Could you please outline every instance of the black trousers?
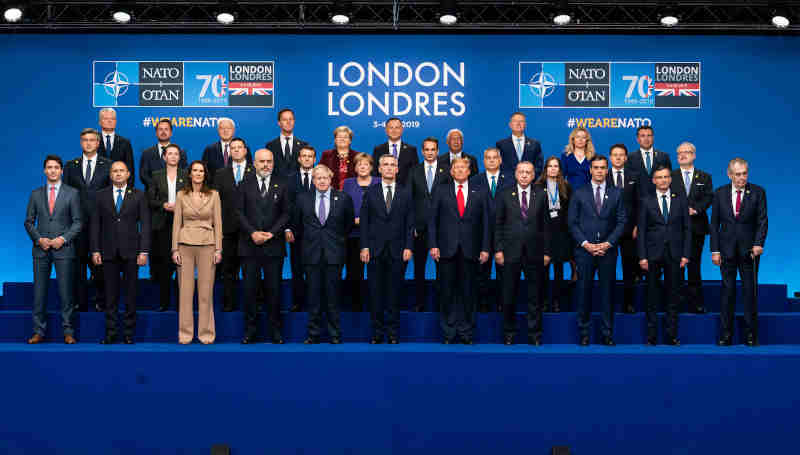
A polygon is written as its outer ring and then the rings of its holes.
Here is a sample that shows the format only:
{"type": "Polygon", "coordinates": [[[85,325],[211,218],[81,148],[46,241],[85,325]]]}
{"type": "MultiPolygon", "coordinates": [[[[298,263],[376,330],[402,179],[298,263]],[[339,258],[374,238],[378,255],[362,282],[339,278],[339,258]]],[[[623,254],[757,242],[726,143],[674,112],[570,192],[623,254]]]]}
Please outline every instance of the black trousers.
{"type": "Polygon", "coordinates": [[[687,278],[686,285],[682,291],[682,300],[685,305],[680,305],[690,311],[695,311],[704,306],[704,299],[702,291],[702,280],[701,271],[702,255],[705,237],[700,235],[691,235],[691,253],[690,262],[686,265],[687,273],[687,278]]]}
{"type": "Polygon", "coordinates": [[[527,315],[528,337],[531,341],[541,337],[543,331],[542,323],[543,300],[539,296],[540,289],[539,285],[543,268],[543,257],[530,257],[524,252],[519,262],[506,263],[503,276],[503,293],[505,300],[503,305],[504,317],[503,329],[505,337],[514,337],[517,331],[516,312],[516,296],[518,296],[522,273],[524,273],[527,290],[527,315]]]}
{"type": "Polygon", "coordinates": [[[664,326],[666,335],[671,338],[678,337],[678,311],[680,300],[680,294],[683,283],[683,271],[680,266],[680,257],[676,258],[672,256],[668,245],[665,245],[664,256],[659,260],[648,260],[648,270],[647,274],[648,288],[648,298],[646,304],[646,312],[648,337],[657,337],[657,314],[659,300],[662,300],[665,314],[664,326]],[[659,298],[663,295],[658,291],[657,284],[663,272],[664,279],[664,290],[663,299],[659,298]]]}
{"type": "Polygon", "coordinates": [[[440,281],[441,299],[439,303],[440,309],[440,323],[443,336],[449,340],[453,340],[457,335],[470,340],[473,335],[477,290],[477,278],[479,261],[465,257],[460,246],[455,255],[449,258],[440,258],[440,281]]]}
{"type": "Polygon", "coordinates": [[[492,283],[491,276],[492,265],[494,262],[494,252],[491,250],[489,260],[483,264],[479,264],[478,281],[478,293],[481,303],[485,303],[489,305],[491,311],[493,311],[503,304],[504,300],[503,295],[503,275],[504,267],[495,263],[495,279],[492,283]]]}
{"type": "Polygon", "coordinates": [[[541,301],[543,311],[545,308],[545,303],[549,300],[551,308],[555,302],[559,302],[561,308],[564,310],[570,305],[570,295],[564,280],[564,262],[552,262],[547,266],[542,265],[538,281],[538,290],[539,300],[541,301]],[[550,266],[552,266],[554,276],[552,280],[549,277],[550,266]]]}
{"type": "Polygon", "coordinates": [[[283,257],[274,257],[259,255],[242,257],[241,262],[244,269],[244,297],[243,301],[244,311],[244,333],[247,338],[256,338],[258,334],[257,320],[258,316],[258,305],[256,297],[259,288],[263,289],[264,300],[266,305],[267,325],[267,336],[273,339],[279,338],[281,334],[280,303],[280,282],[282,270],[283,257]]]}
{"type": "Polygon", "coordinates": [[[349,237],[346,241],[346,274],[347,292],[351,297],[350,303],[351,311],[355,312],[359,312],[363,311],[362,287],[364,279],[364,273],[365,265],[360,258],[360,237],[349,237]]]}
{"type": "Polygon", "coordinates": [[[612,296],[612,287],[615,280],[617,252],[611,247],[604,256],[592,256],[582,248],[578,247],[575,254],[575,260],[577,265],[578,277],[575,290],[578,295],[577,302],[577,317],[580,336],[590,336],[591,327],[592,299],[591,292],[596,271],[598,278],[598,297],[602,319],[602,335],[608,337],[613,337],[614,319],[612,296]]]}
{"type": "Polygon", "coordinates": [[[77,237],[77,254],[75,263],[76,267],[73,276],[73,300],[74,304],[81,311],[87,311],[90,303],[94,303],[102,309],[105,305],[105,281],[103,277],[103,265],[98,266],[93,263],[89,249],[88,228],[85,228],[77,237]],[[90,284],[94,287],[95,291],[94,299],[90,302],[88,289],[90,284]],[[87,269],[91,274],[87,274],[87,269]]]}
{"type": "Polygon", "coordinates": [[[176,266],[172,260],[171,255],[171,241],[172,235],[171,222],[168,227],[152,231],[151,254],[150,260],[151,274],[152,279],[157,283],[159,290],[159,303],[161,307],[166,308],[170,307],[170,298],[173,288],[177,297],[177,284],[172,281],[172,276],[176,274],[176,266]]]}
{"type": "Polygon", "coordinates": [[[305,308],[306,290],[305,268],[302,262],[302,237],[295,233],[295,241],[289,244],[290,252],[290,262],[292,277],[292,303],[300,309],[305,308]]]}
{"type": "Polygon", "coordinates": [[[721,296],[720,323],[720,337],[729,337],[733,335],[736,297],[736,277],[738,271],[742,284],[742,298],[744,309],[745,333],[751,333],[757,340],[758,332],[758,317],[757,302],[754,295],[755,289],[754,262],[749,253],[741,254],[737,245],[735,257],[723,257],[721,264],[722,285],[721,296]]]}
{"type": "Polygon", "coordinates": [[[367,266],[369,279],[368,281],[370,296],[371,319],[373,336],[379,338],[386,336],[393,338],[398,337],[399,325],[399,303],[402,292],[401,288],[404,278],[405,263],[399,258],[393,258],[387,246],[378,257],[371,257],[367,266]]]}
{"type": "Polygon", "coordinates": [[[104,275],[107,297],[105,310],[106,328],[106,337],[114,339],[117,335],[119,298],[121,289],[125,289],[125,309],[123,317],[123,332],[125,337],[135,337],[136,317],[136,305],[138,274],[138,265],[135,258],[123,258],[117,255],[115,257],[103,257],[104,275]]]}
{"type": "MultiPolygon", "coordinates": [[[[427,242],[427,234],[424,230],[423,232],[417,232],[417,236],[414,237],[413,254],[414,281],[415,285],[415,303],[416,309],[423,310],[427,301],[426,292],[426,284],[425,273],[429,257],[429,250],[427,242]]],[[[436,261],[435,266],[436,274],[435,278],[438,280],[439,274],[439,263],[436,261]]],[[[438,311],[438,302],[434,299],[434,311],[438,311]]],[[[439,281],[434,281],[435,284],[439,281]]]]}
{"type": "Polygon", "coordinates": [[[624,297],[621,303],[621,310],[630,307],[635,307],[635,301],[636,279],[641,273],[636,242],[629,234],[621,238],[619,242],[619,252],[621,260],[624,288],[624,297]]]}
{"type": "Polygon", "coordinates": [[[324,261],[319,264],[306,264],[305,269],[308,285],[308,297],[307,301],[308,313],[308,336],[316,339],[320,336],[322,328],[322,314],[326,314],[327,327],[330,337],[341,337],[340,316],[340,293],[342,264],[328,264],[324,261]]]}
{"type": "MultiPolygon", "coordinates": [[[[223,306],[225,310],[230,311],[235,310],[238,306],[238,293],[239,271],[241,267],[241,262],[238,253],[239,232],[224,233],[222,244],[222,266],[216,268],[222,270],[223,293],[223,306]]],[[[252,300],[255,302],[255,295],[252,300]]]]}

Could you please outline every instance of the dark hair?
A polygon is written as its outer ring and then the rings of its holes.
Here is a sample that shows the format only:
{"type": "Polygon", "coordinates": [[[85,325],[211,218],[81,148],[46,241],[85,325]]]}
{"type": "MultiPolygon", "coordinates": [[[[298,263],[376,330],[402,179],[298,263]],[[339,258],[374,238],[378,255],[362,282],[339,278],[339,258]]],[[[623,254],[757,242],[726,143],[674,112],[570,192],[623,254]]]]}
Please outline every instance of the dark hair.
{"type": "Polygon", "coordinates": [[[166,151],[170,148],[177,148],[180,156],[180,154],[182,150],[177,144],[173,143],[168,143],[164,148],[164,150],[161,155],[162,160],[166,155],[166,151]]]}
{"type": "Polygon", "coordinates": [[[166,118],[162,118],[158,120],[155,125],[155,129],[157,129],[160,124],[163,123],[167,123],[169,126],[171,131],[173,130],[173,126],[170,119],[166,118]]]}
{"type": "Polygon", "coordinates": [[[295,114],[293,110],[289,108],[284,108],[280,110],[277,115],[277,120],[280,120],[281,115],[286,112],[288,112],[292,114],[293,118],[295,117],[295,114]]]}
{"type": "Polygon", "coordinates": [[[652,175],[655,175],[655,173],[662,170],[666,170],[670,171],[670,176],[671,174],[671,169],[665,165],[663,164],[658,164],[653,171],[652,175]]]}
{"type": "Polygon", "coordinates": [[[567,183],[564,177],[560,159],[555,156],[551,156],[544,161],[543,171],[538,178],[535,183],[540,184],[547,190],[547,169],[548,165],[551,161],[555,161],[559,163],[559,172],[556,178],[557,186],[558,186],[559,196],[566,199],[567,195],[567,183]]]}
{"type": "Polygon", "coordinates": [[[244,139],[239,137],[233,137],[229,142],[229,144],[231,144],[236,141],[238,141],[242,143],[249,153],[249,149],[244,139]]]}
{"type": "Polygon", "coordinates": [[[642,130],[649,130],[652,132],[653,132],[653,128],[651,126],[647,125],[642,125],[638,127],[636,132],[638,137],[639,132],[642,130]]]}
{"type": "Polygon", "coordinates": [[[309,150],[313,152],[315,157],[316,157],[316,151],[314,147],[309,144],[305,144],[299,149],[301,150],[298,152],[298,156],[299,158],[299,153],[300,152],[303,150],[309,150]]]}
{"type": "Polygon", "coordinates": [[[44,158],[43,168],[47,168],[47,162],[50,161],[56,161],[63,170],[63,162],[60,156],[56,155],[47,155],[45,159],[44,158]]]}
{"type": "Polygon", "coordinates": [[[437,151],[439,147],[439,142],[437,138],[429,136],[422,141],[424,148],[424,143],[427,142],[431,142],[435,144],[436,146],[437,151]]]}
{"type": "Polygon", "coordinates": [[[514,116],[519,115],[523,117],[524,118],[526,118],[526,115],[523,113],[519,111],[515,111],[517,112],[512,113],[510,117],[508,118],[512,118],[514,116]]]}
{"type": "Polygon", "coordinates": [[[607,157],[603,155],[597,154],[590,160],[590,163],[592,163],[596,161],[605,161],[606,163],[607,168],[608,166],[608,159],[607,157]]]}
{"type": "MultiPolygon", "coordinates": [[[[210,195],[212,189],[208,185],[209,174],[207,166],[205,162],[201,160],[194,160],[188,167],[188,173],[191,180],[191,172],[194,165],[198,164],[202,166],[204,171],[204,177],[202,185],[200,192],[206,195],[210,195]]],[[[192,184],[187,184],[189,185],[184,186],[183,190],[185,194],[189,194],[192,190],[192,184]]]]}
{"type": "Polygon", "coordinates": [[[391,117],[385,121],[387,126],[389,122],[393,121],[397,121],[401,122],[401,127],[402,125],[402,120],[400,118],[396,117],[391,117]]]}
{"type": "Polygon", "coordinates": [[[609,156],[612,150],[616,148],[618,148],[623,149],[627,157],[628,152],[627,148],[624,144],[620,143],[618,143],[613,145],[612,145],[609,150],[609,156]]]}

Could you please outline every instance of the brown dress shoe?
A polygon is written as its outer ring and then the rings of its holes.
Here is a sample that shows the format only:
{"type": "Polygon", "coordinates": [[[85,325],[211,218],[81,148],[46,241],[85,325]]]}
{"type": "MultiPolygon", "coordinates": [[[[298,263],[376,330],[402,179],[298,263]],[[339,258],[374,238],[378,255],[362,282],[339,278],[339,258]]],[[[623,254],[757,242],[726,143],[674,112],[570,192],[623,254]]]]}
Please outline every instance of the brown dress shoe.
{"type": "Polygon", "coordinates": [[[71,335],[65,335],[64,338],[64,343],[67,344],[76,344],[77,342],[75,338],[71,335]]]}
{"type": "Polygon", "coordinates": [[[44,337],[36,332],[30,339],[26,340],[28,344],[38,344],[43,342],[44,341],[44,337]]]}

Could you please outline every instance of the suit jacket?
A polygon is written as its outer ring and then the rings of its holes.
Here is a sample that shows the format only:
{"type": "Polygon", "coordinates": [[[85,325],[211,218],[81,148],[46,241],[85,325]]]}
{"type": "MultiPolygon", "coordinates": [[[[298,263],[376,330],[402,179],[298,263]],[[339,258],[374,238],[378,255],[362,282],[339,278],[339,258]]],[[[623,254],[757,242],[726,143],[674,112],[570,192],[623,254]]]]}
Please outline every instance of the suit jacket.
{"type": "Polygon", "coordinates": [[[53,239],[60,236],[64,238],[65,242],[61,249],[53,250],[53,257],[60,259],[76,257],[74,240],[84,226],[79,193],[76,189],[64,184],[63,179],[55,202],[53,214],[49,213],[48,190],[46,185],[35,189],[31,192],[26,211],[24,226],[33,243],[32,254],[34,258],[45,257],[49,254],[38,245],[38,240],[43,237],[53,239]]]}
{"type": "Polygon", "coordinates": [[[648,173],[644,165],[642,153],[639,147],[636,147],[636,151],[629,154],[626,163],[624,167],[626,172],[630,170],[637,173],[640,179],[640,197],[644,197],[655,192],[655,186],[652,182],[652,173],[658,166],[663,165],[672,170],[670,156],[659,150],[653,149],[653,159],[650,173],[648,173]]]}
{"type": "Polygon", "coordinates": [[[491,187],[485,171],[475,175],[469,179],[470,184],[470,188],[475,188],[484,192],[486,198],[487,204],[489,224],[489,243],[491,251],[494,251],[496,225],[495,225],[497,201],[499,197],[505,189],[516,184],[514,177],[509,177],[501,170],[496,181],[495,196],[491,195],[491,187]]]}
{"type": "MultiPolygon", "coordinates": [[[[400,148],[398,152],[398,167],[397,182],[405,186],[407,183],[408,176],[411,170],[419,161],[416,147],[401,141],[400,148]]],[[[378,177],[379,158],[386,154],[391,154],[389,143],[387,142],[375,147],[372,154],[374,161],[373,175],[378,177]]]]}
{"type": "Polygon", "coordinates": [[[83,175],[84,165],[83,156],[66,162],[64,167],[63,182],[79,191],[83,217],[84,226],[88,228],[90,216],[90,212],[94,209],[96,202],[96,193],[101,189],[110,186],[110,168],[112,164],[110,160],[97,154],[93,164],[91,180],[86,182],[83,175]]]}
{"type": "Polygon", "coordinates": [[[340,160],[336,149],[332,149],[324,151],[320,160],[320,164],[324,164],[332,170],[333,176],[331,185],[334,189],[338,189],[340,186],[340,182],[343,182],[347,178],[356,176],[354,168],[355,162],[356,151],[351,149],[348,154],[348,162],[346,175],[340,175],[339,168],[340,160]]]}
{"type": "Polygon", "coordinates": [[[149,253],[151,236],[150,215],[146,194],[142,191],[135,188],[127,188],[123,198],[123,202],[118,214],[115,207],[116,188],[111,186],[98,191],[95,209],[92,214],[90,224],[90,238],[91,252],[99,252],[104,260],[112,258],[118,254],[121,258],[132,259],[140,253],[149,253]]]}
{"type": "MultiPolygon", "coordinates": [[[[640,186],[641,188],[640,174],[636,171],[631,169],[623,168],[624,177],[623,198],[627,216],[627,222],[624,230],[623,237],[628,238],[632,238],[632,232],[638,221],[638,214],[641,203],[641,196],[640,186]]],[[[613,167],[609,171],[606,183],[607,185],[616,186],[613,167]]]]}
{"type": "MultiPolygon", "coordinates": [[[[500,151],[502,161],[501,166],[501,170],[509,175],[514,175],[517,165],[520,161],[517,156],[516,150],[511,136],[497,142],[496,146],[500,151]]],[[[543,159],[541,146],[538,140],[526,136],[525,138],[522,161],[529,161],[534,165],[536,176],[541,175],[543,167],[543,159]]]]}
{"type": "Polygon", "coordinates": [[[622,193],[623,192],[616,188],[607,184],[602,207],[599,214],[595,206],[592,184],[590,183],[576,190],[573,194],[568,211],[568,222],[570,233],[576,244],[577,251],[582,251],[581,244],[585,241],[592,243],[608,242],[612,245],[616,246],[625,229],[628,219],[622,193]]]}
{"type": "Polygon", "coordinates": [[[647,196],[642,199],[639,213],[638,226],[637,245],[639,258],[656,261],[663,260],[665,255],[665,245],[669,245],[671,255],[674,260],[691,257],[691,243],[690,224],[688,210],[688,202],[684,194],[670,190],[668,195],[671,199],[667,221],[665,221],[662,212],[661,201],[656,194],[647,196]]]}
{"type": "Polygon", "coordinates": [[[709,225],[708,221],[707,210],[711,205],[713,197],[712,175],[695,168],[688,196],[686,194],[682,172],[679,168],[672,172],[672,181],[671,190],[687,197],[689,207],[695,209],[698,213],[695,215],[690,216],[690,223],[693,236],[706,236],[709,232],[709,225]]]}
{"type": "MultiPolygon", "coordinates": [[[[147,190],[147,194],[151,211],[151,230],[161,230],[165,228],[172,229],[173,212],[168,212],[163,208],[163,204],[169,201],[169,189],[167,180],[166,169],[161,169],[153,172],[152,177],[152,184],[147,190]]],[[[187,169],[178,168],[176,179],[176,200],[177,194],[185,185],[189,184],[187,169]]]]}
{"type": "Polygon", "coordinates": [[[724,185],[716,190],[713,197],[710,227],[711,240],[710,244],[711,252],[719,252],[723,258],[734,258],[737,248],[741,255],[747,255],[754,245],[764,247],[768,229],[768,224],[766,194],[763,188],[755,184],[747,183],[744,189],[739,217],[734,217],[734,209],[732,201],[732,184],[724,185]]]}
{"type": "Polygon", "coordinates": [[[395,184],[395,192],[392,199],[391,210],[387,212],[383,186],[380,182],[369,187],[364,196],[360,214],[360,247],[369,249],[371,258],[378,258],[387,247],[393,259],[402,259],[402,253],[404,249],[413,250],[414,209],[411,197],[411,190],[399,184],[395,184]]]}
{"type": "Polygon", "coordinates": [[[291,155],[285,159],[281,145],[281,138],[279,136],[266,144],[266,148],[272,151],[275,165],[274,166],[273,175],[288,176],[299,169],[299,164],[297,160],[301,148],[308,145],[308,143],[293,136],[293,143],[291,149],[291,155]]]}
{"type": "MultiPolygon", "coordinates": [[[[302,193],[311,191],[302,186],[302,172],[299,168],[296,172],[292,172],[287,178],[287,182],[289,195],[290,211],[290,219],[286,229],[292,230],[295,236],[300,235],[302,230],[297,226],[293,225],[294,221],[300,218],[295,216],[296,204],[298,196],[302,193]]],[[[310,187],[314,188],[313,183],[309,183],[310,187]]]]}
{"type": "Polygon", "coordinates": [[[303,265],[320,265],[323,254],[328,265],[343,265],[345,261],[345,243],[350,231],[354,225],[354,210],[351,198],[345,193],[331,188],[327,215],[325,226],[320,223],[315,205],[315,190],[301,193],[297,197],[296,207],[294,215],[296,220],[291,224],[298,228],[303,239],[301,253],[303,265]]]}
{"type": "MultiPolygon", "coordinates": [[[[239,234],[238,254],[243,257],[258,256],[282,257],[286,256],[286,250],[284,238],[284,230],[289,223],[290,215],[290,208],[288,184],[285,178],[273,174],[270,179],[270,185],[265,196],[261,196],[259,189],[259,180],[253,172],[250,177],[241,181],[238,189],[231,192],[235,198],[234,215],[238,218],[239,234]],[[260,245],[256,245],[251,238],[252,233],[258,231],[271,232],[274,237],[260,245]]],[[[223,218],[223,226],[226,224],[223,218]]]]}
{"type": "MultiPolygon", "coordinates": [[[[206,163],[209,174],[209,183],[213,184],[218,171],[226,167],[224,162],[223,149],[220,141],[215,141],[217,142],[208,145],[205,148],[201,159],[206,163]]],[[[245,160],[248,165],[252,164],[252,158],[248,149],[245,156],[245,160]]],[[[229,151],[229,156],[228,167],[232,166],[232,158],[229,151]]]]}
{"type": "Polygon", "coordinates": [[[409,185],[414,203],[414,208],[415,230],[419,233],[426,232],[434,193],[436,188],[442,183],[449,181],[450,176],[445,170],[438,166],[438,162],[432,186],[432,191],[428,191],[427,182],[425,172],[425,162],[423,161],[414,166],[411,171],[409,177],[409,185]]]}
{"type": "Polygon", "coordinates": [[[135,183],[135,165],[131,143],[128,139],[119,135],[115,131],[115,136],[110,153],[105,149],[105,137],[101,131],[101,137],[98,154],[109,159],[112,163],[116,161],[121,161],[125,162],[130,172],[130,176],[128,182],[128,186],[133,187],[135,183]]]}
{"type": "MultiPolygon", "coordinates": [[[[159,145],[156,145],[144,150],[141,155],[139,168],[140,172],[140,179],[144,185],[146,191],[149,187],[152,180],[152,173],[157,170],[164,169],[166,165],[161,155],[159,145]]],[[[188,167],[187,153],[181,149],[178,167],[184,169],[188,167]]]]}
{"type": "Polygon", "coordinates": [[[214,245],[216,250],[222,250],[223,229],[221,215],[221,205],[219,194],[216,190],[211,190],[211,194],[199,205],[192,201],[190,196],[182,191],[177,192],[173,224],[172,249],[174,252],[181,243],[194,246],[214,245]]]}
{"type": "Polygon", "coordinates": [[[439,248],[441,257],[447,259],[455,256],[460,245],[465,258],[477,261],[481,252],[490,252],[488,210],[485,193],[479,188],[468,187],[469,192],[463,217],[459,216],[456,194],[454,184],[447,183],[438,186],[434,192],[428,225],[428,236],[429,248],[439,248]]]}
{"type": "MultiPolygon", "coordinates": [[[[444,170],[444,172],[449,181],[452,182],[452,177],[450,173],[451,162],[449,156],[449,152],[441,154],[438,158],[438,167],[444,170]]],[[[462,157],[470,160],[470,177],[478,174],[478,163],[476,158],[462,151],[462,157]]]]}
{"type": "Polygon", "coordinates": [[[533,185],[528,186],[531,192],[528,196],[528,219],[524,220],[521,213],[520,197],[516,185],[506,188],[498,197],[497,207],[495,219],[496,226],[494,247],[496,252],[503,252],[504,260],[510,263],[520,262],[524,247],[529,258],[550,255],[550,234],[544,217],[549,216],[546,191],[533,185]]]}
{"type": "Polygon", "coordinates": [[[246,164],[241,180],[238,186],[235,184],[234,171],[232,167],[225,167],[218,169],[214,181],[214,187],[219,191],[222,208],[222,215],[223,233],[234,235],[240,230],[239,217],[236,211],[238,194],[236,194],[246,181],[255,177],[255,170],[250,164],[246,164]]]}

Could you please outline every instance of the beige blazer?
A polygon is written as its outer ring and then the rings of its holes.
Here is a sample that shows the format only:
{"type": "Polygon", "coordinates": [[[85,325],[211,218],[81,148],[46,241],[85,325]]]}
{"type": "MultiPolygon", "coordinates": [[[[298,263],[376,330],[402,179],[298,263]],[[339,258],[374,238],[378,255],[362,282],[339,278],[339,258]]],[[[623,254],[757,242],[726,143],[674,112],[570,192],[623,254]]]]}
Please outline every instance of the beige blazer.
{"type": "Polygon", "coordinates": [[[197,207],[190,196],[179,190],[176,195],[173,224],[172,251],[177,251],[179,243],[190,245],[214,245],[216,250],[222,250],[222,235],[221,203],[218,192],[212,189],[210,197],[206,197],[204,202],[201,206],[197,207]]]}

